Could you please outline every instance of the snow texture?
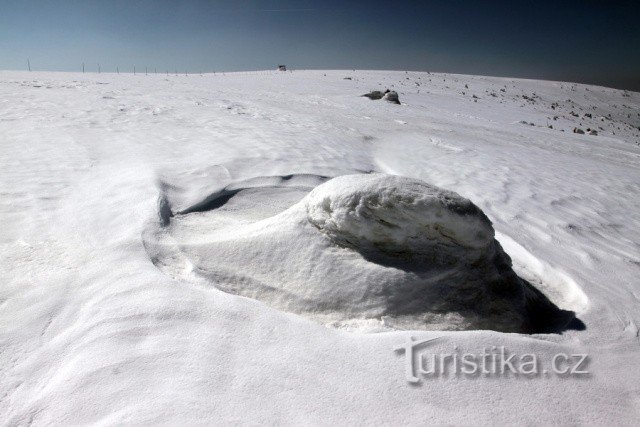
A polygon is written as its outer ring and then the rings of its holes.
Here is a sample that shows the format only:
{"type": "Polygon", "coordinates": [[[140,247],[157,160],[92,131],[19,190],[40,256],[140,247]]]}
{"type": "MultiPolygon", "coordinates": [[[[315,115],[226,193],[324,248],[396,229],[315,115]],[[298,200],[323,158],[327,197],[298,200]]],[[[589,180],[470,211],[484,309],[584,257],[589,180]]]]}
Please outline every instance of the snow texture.
{"type": "MultiPolygon", "coordinates": [[[[0,420],[6,425],[149,424],[508,424],[635,425],[640,416],[639,326],[640,322],[640,93],[569,83],[431,73],[375,71],[270,71],[187,76],[0,72],[0,265],[0,420]],[[589,354],[588,376],[425,378],[417,385],[406,383],[403,356],[393,350],[410,338],[431,340],[428,353],[473,352],[502,345],[514,354],[535,353],[546,369],[554,354],[589,354]],[[479,278],[469,284],[480,312],[431,308],[421,302],[411,313],[386,313],[404,305],[377,298],[378,294],[401,295],[436,270],[479,278]],[[499,287],[485,287],[492,268],[499,277],[510,277],[513,293],[502,297],[504,310],[493,312],[485,299],[499,287]],[[396,90],[402,105],[361,97],[373,88],[396,90]],[[485,262],[486,272],[461,267],[475,259],[485,262]],[[544,313],[558,316],[547,329],[537,319],[544,313]],[[441,224],[414,240],[418,225],[441,224]],[[404,210],[383,204],[399,194],[404,210]],[[496,265],[501,249],[513,261],[496,265]],[[559,327],[569,311],[576,320],[559,327]],[[433,254],[436,262],[417,262],[433,254]]],[[[458,280],[445,281],[459,302],[458,280]]]]}

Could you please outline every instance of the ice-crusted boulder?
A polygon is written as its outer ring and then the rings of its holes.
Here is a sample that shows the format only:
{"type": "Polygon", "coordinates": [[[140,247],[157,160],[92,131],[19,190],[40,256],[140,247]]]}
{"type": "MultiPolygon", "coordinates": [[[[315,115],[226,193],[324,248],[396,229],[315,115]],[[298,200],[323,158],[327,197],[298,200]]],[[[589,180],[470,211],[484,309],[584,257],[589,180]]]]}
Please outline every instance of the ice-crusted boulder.
{"type": "MultiPolygon", "coordinates": [[[[301,200],[279,214],[253,222],[225,220],[222,228],[202,229],[195,234],[175,235],[192,271],[222,290],[257,299],[282,310],[301,314],[338,327],[380,329],[399,327],[405,329],[491,329],[503,331],[538,332],[548,329],[549,319],[569,319],[539,292],[518,277],[511,268],[511,261],[494,237],[494,230],[489,219],[475,204],[457,194],[414,179],[382,174],[340,176],[317,186],[301,200]]],[[[243,206],[255,205],[250,198],[259,193],[248,192],[243,206]]],[[[193,234],[194,226],[184,228],[193,234]]]]}
{"type": "Polygon", "coordinates": [[[360,251],[425,260],[440,264],[464,260],[474,263],[485,254],[494,241],[494,231],[488,218],[472,202],[452,192],[413,179],[376,174],[338,177],[316,188],[306,197],[305,202],[309,222],[315,226],[337,244],[360,251]]]}

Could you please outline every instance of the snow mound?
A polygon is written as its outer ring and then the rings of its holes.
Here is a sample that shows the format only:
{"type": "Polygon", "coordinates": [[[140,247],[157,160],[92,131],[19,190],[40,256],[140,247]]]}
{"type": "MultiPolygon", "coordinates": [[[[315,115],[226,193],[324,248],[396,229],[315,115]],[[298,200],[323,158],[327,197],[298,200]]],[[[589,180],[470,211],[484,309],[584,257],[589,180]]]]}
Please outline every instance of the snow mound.
{"type": "Polygon", "coordinates": [[[147,239],[147,248],[155,264],[174,276],[185,277],[227,292],[257,299],[277,309],[302,315],[335,327],[365,331],[397,329],[438,329],[443,330],[488,329],[519,332],[543,332],[563,329],[573,318],[573,313],[558,309],[545,296],[516,275],[511,268],[511,261],[495,239],[491,222],[475,204],[457,194],[414,179],[381,174],[339,176],[311,189],[298,177],[286,181],[269,179],[265,182],[282,184],[267,186],[261,182],[233,184],[234,192],[220,191],[206,198],[208,211],[199,203],[173,216],[155,243],[147,239]]]}
{"type": "Polygon", "coordinates": [[[336,243],[367,251],[377,250],[392,255],[422,256],[437,264],[445,264],[460,258],[474,263],[488,250],[494,239],[494,231],[488,218],[471,202],[450,191],[443,190],[420,181],[402,177],[375,174],[371,175],[353,175],[338,177],[312,191],[305,200],[309,221],[336,243]]]}

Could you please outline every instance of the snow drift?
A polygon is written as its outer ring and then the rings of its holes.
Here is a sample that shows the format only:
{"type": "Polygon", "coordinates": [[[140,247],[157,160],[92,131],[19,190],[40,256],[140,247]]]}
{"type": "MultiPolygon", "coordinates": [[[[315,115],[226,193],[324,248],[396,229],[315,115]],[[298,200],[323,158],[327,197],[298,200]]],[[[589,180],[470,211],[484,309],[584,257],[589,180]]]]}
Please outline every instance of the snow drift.
{"type": "Polygon", "coordinates": [[[284,203],[303,196],[302,177],[288,178],[285,185],[260,185],[252,189],[239,186],[228,188],[185,210],[175,218],[170,232],[178,243],[176,249],[191,267],[187,270],[223,290],[259,300],[279,309],[300,314],[337,327],[373,331],[392,328],[431,329],[491,329],[503,331],[538,332],[563,326],[573,318],[572,313],[560,310],[513,272],[510,259],[495,239],[491,222],[476,205],[455,193],[435,187],[419,180],[384,174],[343,175],[318,186],[296,203],[276,214],[256,220],[255,212],[247,216],[246,211],[264,209],[265,201],[281,199],[284,203]],[[185,217],[202,213],[208,205],[212,213],[194,221],[185,217]],[[216,213],[235,198],[234,205],[216,213]]]}

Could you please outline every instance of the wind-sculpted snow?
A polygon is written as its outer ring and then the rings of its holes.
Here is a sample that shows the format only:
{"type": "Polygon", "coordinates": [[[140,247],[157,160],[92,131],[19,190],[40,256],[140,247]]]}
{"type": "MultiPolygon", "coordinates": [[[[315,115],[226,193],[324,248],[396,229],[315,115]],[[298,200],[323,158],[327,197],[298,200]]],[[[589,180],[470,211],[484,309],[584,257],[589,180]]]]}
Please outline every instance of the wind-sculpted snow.
{"type": "Polygon", "coordinates": [[[253,298],[285,311],[293,312],[339,327],[372,331],[400,328],[423,329],[488,329],[523,332],[546,332],[564,329],[573,319],[573,313],[559,309],[512,271],[510,260],[495,239],[491,222],[477,206],[453,192],[443,190],[418,180],[382,174],[340,176],[318,186],[298,202],[274,215],[255,220],[255,213],[276,213],[264,208],[265,201],[283,205],[302,196],[311,179],[302,175],[288,178],[266,177],[231,185],[177,215],[169,232],[178,244],[174,246],[148,244],[156,264],[166,269],[166,265],[185,260],[193,266],[187,275],[195,274],[211,285],[228,292],[253,298]],[[211,213],[194,221],[187,217],[207,211],[211,213]]]}
{"type": "Polygon", "coordinates": [[[295,70],[193,75],[0,72],[0,423],[10,425],[165,424],[313,424],[636,425],[639,417],[640,231],[640,93],[568,83],[420,72],[295,70]],[[392,350],[411,339],[433,339],[421,353],[480,352],[502,346],[512,353],[536,355],[546,369],[555,354],[589,354],[589,377],[423,377],[420,384],[406,384],[403,355],[392,350]],[[452,191],[469,200],[491,220],[495,234],[476,236],[461,230],[488,230],[481,213],[457,214],[443,207],[442,233],[430,248],[428,240],[412,239],[418,224],[428,224],[439,203],[432,186],[452,191]],[[328,178],[356,174],[364,181],[370,172],[405,176],[431,185],[403,184],[400,190],[419,189],[420,196],[403,197],[403,210],[377,209],[370,189],[391,187],[348,178],[338,186],[328,178]],[[360,96],[375,88],[397,91],[401,105],[360,96]],[[443,249],[455,263],[419,261],[433,248],[443,249]],[[333,213],[305,198],[315,189],[333,205],[333,213]],[[541,334],[504,333],[486,329],[558,332],[541,334]],[[474,259],[485,266],[484,270],[462,268],[474,259]],[[359,211],[349,209],[352,200],[371,206],[359,211]],[[429,294],[427,283],[452,294],[429,294]],[[308,207],[314,207],[313,221],[329,228],[321,230],[309,220],[308,207]],[[573,310],[581,320],[562,326],[570,315],[573,310]],[[475,309],[452,309],[451,300],[475,309]],[[338,328],[366,331],[386,333],[348,333],[338,328]],[[433,332],[437,328],[474,330],[433,332]]]}

